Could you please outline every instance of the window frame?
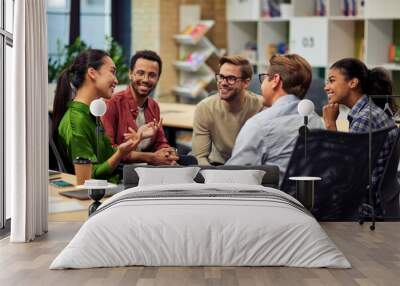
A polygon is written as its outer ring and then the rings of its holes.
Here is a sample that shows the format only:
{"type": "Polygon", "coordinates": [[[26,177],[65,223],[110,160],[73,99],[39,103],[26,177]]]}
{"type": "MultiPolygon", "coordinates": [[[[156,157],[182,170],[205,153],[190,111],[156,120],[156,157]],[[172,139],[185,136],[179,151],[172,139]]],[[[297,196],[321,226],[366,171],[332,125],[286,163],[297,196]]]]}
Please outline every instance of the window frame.
{"type": "MultiPolygon", "coordinates": [[[[6,84],[5,77],[6,63],[5,59],[7,58],[6,51],[7,46],[13,49],[13,34],[6,30],[6,21],[7,21],[5,13],[6,7],[6,1],[11,1],[13,8],[13,13],[15,13],[15,0],[0,0],[0,11],[1,15],[0,24],[0,61],[2,64],[0,67],[0,236],[5,235],[3,234],[9,232],[10,225],[10,221],[6,217],[6,200],[5,177],[5,131],[5,123],[6,119],[5,114],[5,100],[6,84]]],[[[13,17],[16,15],[12,15],[13,17]]]]}

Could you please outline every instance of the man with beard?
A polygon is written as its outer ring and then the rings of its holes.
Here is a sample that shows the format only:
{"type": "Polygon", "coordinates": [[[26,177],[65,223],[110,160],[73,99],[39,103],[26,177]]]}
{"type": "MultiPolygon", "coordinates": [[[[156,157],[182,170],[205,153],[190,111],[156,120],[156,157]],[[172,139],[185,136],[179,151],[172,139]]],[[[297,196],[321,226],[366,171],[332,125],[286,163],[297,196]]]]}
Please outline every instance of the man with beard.
{"type": "Polygon", "coordinates": [[[246,90],[252,77],[253,71],[249,61],[240,56],[227,56],[220,59],[220,69],[216,77],[218,88],[218,94],[213,95],[201,101],[196,108],[194,119],[193,132],[193,152],[197,159],[200,165],[219,165],[223,164],[230,158],[235,140],[241,128],[248,119],[261,110],[262,106],[260,98],[246,90]]]}
{"type": "Polygon", "coordinates": [[[146,130],[143,134],[147,139],[142,140],[137,148],[137,152],[134,153],[136,162],[145,162],[152,165],[173,165],[179,159],[177,155],[170,147],[161,126],[160,117],[160,111],[158,103],[149,96],[156,87],[160,77],[162,69],[162,63],[161,59],[155,52],[146,50],[136,52],[131,58],[129,75],[131,83],[125,90],[114,94],[112,98],[107,101],[107,111],[102,119],[105,130],[113,145],[118,145],[128,139],[132,132],[141,129],[146,130]]]}

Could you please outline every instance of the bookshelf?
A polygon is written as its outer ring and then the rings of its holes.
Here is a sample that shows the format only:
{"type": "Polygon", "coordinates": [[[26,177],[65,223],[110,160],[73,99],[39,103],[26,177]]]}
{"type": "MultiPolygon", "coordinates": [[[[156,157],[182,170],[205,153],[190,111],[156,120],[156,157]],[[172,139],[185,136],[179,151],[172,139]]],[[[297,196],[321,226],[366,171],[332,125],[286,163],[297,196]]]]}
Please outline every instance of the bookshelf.
{"type": "MultiPolygon", "coordinates": [[[[281,46],[281,52],[286,44],[287,52],[300,54],[308,60],[314,69],[321,71],[322,77],[326,76],[326,71],[333,62],[345,57],[355,57],[361,59],[370,67],[383,66],[391,72],[396,86],[400,88],[400,63],[389,62],[389,45],[393,43],[399,46],[400,42],[400,0],[333,0],[298,0],[280,1],[285,3],[286,7],[279,17],[269,17],[268,4],[270,0],[227,0],[228,40],[228,54],[249,54],[245,46],[257,46],[251,59],[256,71],[264,71],[268,60],[272,53],[277,51],[277,46],[281,46]],[[288,4],[292,9],[287,9],[288,4]]],[[[394,92],[400,92],[398,88],[394,92]]]]}
{"type": "Polygon", "coordinates": [[[193,100],[198,101],[207,96],[206,87],[214,79],[214,72],[206,63],[207,59],[212,55],[217,53],[217,49],[205,36],[208,31],[214,24],[214,20],[202,20],[197,23],[188,25],[181,34],[174,36],[176,42],[180,45],[179,58],[174,64],[175,68],[179,71],[179,85],[172,90],[180,97],[181,101],[193,100]]]}

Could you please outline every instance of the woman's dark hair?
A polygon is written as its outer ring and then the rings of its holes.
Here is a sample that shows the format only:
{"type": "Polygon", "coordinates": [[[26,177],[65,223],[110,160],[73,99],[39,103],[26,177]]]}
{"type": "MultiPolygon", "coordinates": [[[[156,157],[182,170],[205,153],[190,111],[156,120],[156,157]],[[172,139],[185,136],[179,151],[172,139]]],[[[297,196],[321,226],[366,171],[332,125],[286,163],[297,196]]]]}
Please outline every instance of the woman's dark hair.
{"type": "MultiPolygon", "coordinates": [[[[373,69],[369,73],[369,78],[374,79],[369,84],[369,95],[393,95],[393,84],[389,72],[382,68],[378,67],[373,69]]],[[[398,107],[394,99],[395,98],[386,97],[388,98],[373,98],[374,103],[382,109],[386,108],[385,107],[386,103],[389,103],[389,107],[394,114],[398,109],[398,107]]],[[[388,110],[387,112],[389,116],[393,116],[393,114],[390,114],[388,110]]]]}
{"type": "Polygon", "coordinates": [[[138,51],[131,57],[130,64],[130,70],[133,70],[136,63],[138,59],[142,58],[148,60],[157,62],[159,67],[159,76],[161,75],[162,69],[162,61],[160,57],[156,52],[149,50],[140,50],[142,51],[138,51]]]}
{"type": "MultiPolygon", "coordinates": [[[[362,93],[368,95],[393,95],[393,86],[392,81],[389,74],[385,69],[381,68],[374,68],[370,71],[367,67],[363,62],[357,59],[353,58],[344,58],[334,63],[329,69],[338,69],[345,77],[348,81],[356,77],[359,81],[359,87],[362,93]]],[[[394,114],[398,109],[393,98],[390,97],[386,98],[373,98],[372,99],[376,105],[383,109],[384,109],[386,103],[389,103],[390,108],[394,114]]],[[[391,116],[393,114],[387,114],[391,116]]]]}
{"type": "Polygon", "coordinates": [[[71,65],[62,72],[58,79],[53,103],[52,124],[52,135],[55,140],[57,139],[58,131],[58,127],[67,109],[68,102],[72,100],[72,91],[78,90],[82,85],[85,79],[85,76],[88,68],[93,68],[97,70],[102,66],[104,57],[109,56],[105,51],[96,49],[89,49],[82,52],[76,57],[71,65]]]}

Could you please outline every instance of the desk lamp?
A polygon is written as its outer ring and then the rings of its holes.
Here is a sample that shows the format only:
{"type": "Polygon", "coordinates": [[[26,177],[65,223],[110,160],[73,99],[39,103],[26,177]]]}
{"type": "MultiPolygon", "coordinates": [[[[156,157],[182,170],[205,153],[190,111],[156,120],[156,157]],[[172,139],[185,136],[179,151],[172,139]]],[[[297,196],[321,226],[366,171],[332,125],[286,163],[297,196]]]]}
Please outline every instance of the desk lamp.
{"type": "Polygon", "coordinates": [[[300,115],[304,117],[304,124],[299,130],[299,134],[300,136],[304,136],[305,144],[305,160],[307,160],[307,140],[308,126],[307,128],[308,122],[308,116],[314,112],[314,103],[310,100],[306,99],[302,99],[298,104],[298,111],[300,115]]]}
{"type": "MultiPolygon", "coordinates": [[[[318,177],[302,176],[298,176],[296,177],[290,177],[289,179],[296,182],[296,197],[310,212],[314,205],[314,197],[315,181],[322,179],[318,177]]],[[[299,128],[299,136],[304,138],[304,147],[305,165],[307,162],[307,140],[308,126],[307,128],[308,120],[308,116],[314,112],[314,106],[313,102],[307,99],[303,99],[298,104],[298,111],[300,115],[304,117],[304,125],[299,128]]]]}
{"type": "MultiPolygon", "coordinates": [[[[100,122],[100,116],[103,116],[105,113],[107,108],[105,102],[101,99],[96,99],[91,102],[90,107],[90,111],[92,115],[96,117],[96,152],[97,162],[99,162],[99,156],[100,152],[99,147],[99,140],[101,128],[102,128],[100,122]]],[[[105,193],[105,188],[91,188],[93,189],[89,189],[89,197],[94,201],[89,207],[89,215],[93,213],[98,207],[101,203],[99,201],[104,197],[105,193]]]]}
{"type": "Polygon", "coordinates": [[[107,108],[105,102],[101,99],[95,99],[97,100],[93,100],[90,105],[90,113],[96,117],[96,139],[97,147],[96,152],[97,160],[99,157],[99,139],[101,126],[100,123],[100,116],[103,116],[105,113],[107,108]]]}

